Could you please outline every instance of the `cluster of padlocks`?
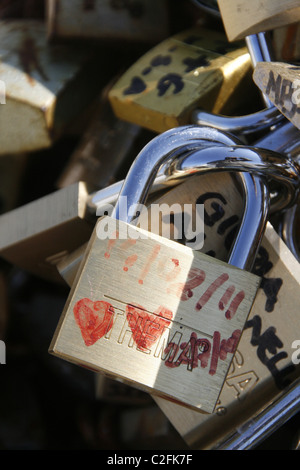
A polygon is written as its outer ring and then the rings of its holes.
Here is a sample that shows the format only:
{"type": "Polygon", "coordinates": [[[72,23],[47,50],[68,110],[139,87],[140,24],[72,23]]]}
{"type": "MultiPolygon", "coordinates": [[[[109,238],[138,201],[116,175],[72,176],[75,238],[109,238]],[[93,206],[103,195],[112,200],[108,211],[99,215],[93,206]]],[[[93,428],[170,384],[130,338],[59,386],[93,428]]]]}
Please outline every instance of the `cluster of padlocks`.
{"type": "MultiPolygon", "coordinates": [[[[70,419],[67,402],[79,394],[81,445],[92,448],[149,448],[154,435],[169,448],[240,450],[258,448],[287,427],[292,437],[283,447],[298,449],[300,334],[300,232],[300,1],[288,0],[179,0],[49,0],[16,2],[7,0],[1,11],[0,33],[1,213],[0,217],[1,297],[0,326],[4,393],[0,410],[9,409],[10,384],[20,385],[19,398],[22,402],[22,384],[12,381],[9,370],[18,375],[27,358],[38,357],[46,376],[49,372],[52,386],[46,400],[50,410],[57,406],[51,397],[64,389],[58,423],[52,418],[53,428],[70,419]],[[117,441],[107,435],[117,430],[107,422],[120,423],[119,403],[129,434],[140,419],[135,437],[117,441]],[[101,440],[84,413],[85,399],[103,413],[101,440]],[[171,441],[162,441],[158,427],[162,421],[171,425],[171,441]],[[144,413],[151,402],[151,419],[144,413]]],[[[26,441],[9,438],[9,417],[0,426],[0,448],[26,447],[26,441]]],[[[53,442],[49,447],[72,447],[69,443],[53,442]]],[[[43,440],[28,447],[47,447],[43,440]]]]}

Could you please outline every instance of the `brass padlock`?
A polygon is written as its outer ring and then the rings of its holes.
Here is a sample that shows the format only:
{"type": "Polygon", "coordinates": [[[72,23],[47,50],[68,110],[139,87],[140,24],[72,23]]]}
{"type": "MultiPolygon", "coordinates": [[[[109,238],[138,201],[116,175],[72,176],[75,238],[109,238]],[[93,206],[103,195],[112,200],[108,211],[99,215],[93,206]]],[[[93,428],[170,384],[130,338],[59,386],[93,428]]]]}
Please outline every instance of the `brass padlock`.
{"type": "MultiPolygon", "coordinates": [[[[126,196],[131,220],[146,196],[148,188],[156,173],[145,175],[145,167],[157,170],[166,158],[170,159],[180,143],[174,141],[174,133],[170,131],[158,137],[149,143],[136,159],[126,179],[113,216],[99,220],[92,236],[78,280],[73,287],[50,347],[50,352],[65,359],[109,375],[119,377],[133,384],[138,384],[153,393],[164,395],[180,401],[193,408],[209,412],[213,411],[239,337],[257,291],[259,278],[240,269],[198,253],[191,249],[152,234],[120,220],[122,197],[126,196]],[[133,239],[123,240],[113,235],[116,231],[133,230],[133,239]],[[98,238],[103,223],[107,225],[111,238],[103,240],[98,238]],[[220,314],[216,311],[233,296],[230,308],[220,314]],[[162,143],[169,143],[169,152],[160,153],[168,147],[162,143]],[[147,239],[136,238],[137,233],[147,239]],[[136,181],[142,181],[137,188],[136,181]],[[134,246],[134,250],[129,250],[130,245],[134,246]],[[191,307],[197,315],[191,312],[191,307]]],[[[252,245],[258,246],[262,235],[268,209],[265,203],[266,188],[259,178],[248,175],[244,178],[252,188],[256,186],[257,198],[252,205],[257,211],[252,224],[251,235],[245,218],[230,259],[237,259],[235,265],[248,266],[252,245]],[[238,254],[237,245],[241,247],[244,234],[248,239],[248,245],[238,254]]],[[[191,139],[191,127],[176,130],[182,139],[191,139]]],[[[246,214],[252,219],[254,212],[247,210],[246,214]]]]}
{"type": "Polygon", "coordinates": [[[217,0],[228,39],[232,41],[263,31],[271,30],[283,26],[294,23],[300,20],[300,6],[298,0],[255,0],[251,2],[244,0],[238,2],[235,0],[217,0]]]}
{"type": "Polygon", "coordinates": [[[252,67],[250,58],[247,48],[244,44],[229,44],[223,33],[201,28],[195,28],[182,32],[164,41],[141,57],[138,62],[128,69],[111,90],[109,94],[109,99],[116,116],[123,120],[131,122],[156,132],[163,132],[171,128],[192,123],[191,116],[192,111],[198,108],[215,113],[233,114],[239,103],[239,109],[246,103],[251,103],[251,89],[255,93],[251,76],[252,67]],[[248,87],[248,94],[243,92],[248,87]]]}

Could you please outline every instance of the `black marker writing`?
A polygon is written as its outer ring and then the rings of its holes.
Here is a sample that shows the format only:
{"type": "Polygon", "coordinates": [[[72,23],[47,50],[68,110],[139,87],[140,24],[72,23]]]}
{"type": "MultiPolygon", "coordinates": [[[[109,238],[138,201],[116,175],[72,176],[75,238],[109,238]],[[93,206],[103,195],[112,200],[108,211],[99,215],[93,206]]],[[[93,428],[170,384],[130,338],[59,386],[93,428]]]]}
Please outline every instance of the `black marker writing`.
{"type": "Polygon", "coordinates": [[[284,388],[292,382],[284,377],[294,371],[295,367],[294,365],[287,366],[280,371],[277,369],[276,364],[280,361],[288,357],[288,354],[284,351],[277,353],[277,349],[281,349],[283,345],[282,341],[277,337],[275,327],[270,327],[261,335],[261,329],[262,323],[260,317],[256,315],[252,319],[247,321],[245,325],[245,329],[252,328],[252,336],[250,341],[252,346],[257,346],[257,355],[260,361],[268,368],[274,379],[276,386],[280,389],[284,388]],[[267,352],[271,354],[271,358],[267,357],[267,352]]]}
{"type": "Polygon", "coordinates": [[[158,96],[164,96],[165,94],[172,85],[173,87],[173,94],[176,94],[180,92],[184,87],[184,83],[181,76],[179,74],[173,73],[169,73],[161,78],[158,83],[157,86],[158,92],[158,96]]]}
{"type": "Polygon", "coordinates": [[[147,87],[147,86],[143,80],[139,77],[138,78],[137,76],[132,78],[130,86],[126,89],[124,90],[123,94],[125,95],[138,94],[143,92],[147,87]]]}

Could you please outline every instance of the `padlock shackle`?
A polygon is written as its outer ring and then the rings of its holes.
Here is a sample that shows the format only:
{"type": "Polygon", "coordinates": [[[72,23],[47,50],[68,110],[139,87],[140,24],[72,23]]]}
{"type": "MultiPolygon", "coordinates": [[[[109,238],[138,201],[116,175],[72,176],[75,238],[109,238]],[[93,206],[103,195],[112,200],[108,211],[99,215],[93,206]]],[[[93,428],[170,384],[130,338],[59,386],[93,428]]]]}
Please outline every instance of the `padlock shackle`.
{"type": "MultiPolygon", "coordinates": [[[[245,40],[251,59],[252,64],[254,69],[256,67],[257,63],[262,62],[269,62],[275,59],[274,52],[270,41],[265,32],[259,32],[259,33],[246,36],[245,40]]],[[[273,108],[273,104],[266,95],[262,92],[262,98],[267,108],[273,108]]]]}
{"type": "Polygon", "coordinates": [[[258,32],[260,33],[250,35],[245,37],[246,44],[250,55],[253,67],[255,67],[258,62],[269,62],[273,61],[275,57],[272,45],[269,36],[266,32],[258,32]]]}
{"type": "Polygon", "coordinates": [[[270,194],[267,186],[262,178],[253,175],[249,173],[239,173],[244,195],[243,198],[245,205],[241,224],[230,252],[228,263],[239,268],[247,271],[251,271],[264,235],[266,225],[269,213],[270,203],[270,194]]]}
{"type": "MultiPolygon", "coordinates": [[[[230,116],[218,115],[200,110],[195,110],[192,114],[192,123],[199,125],[210,125],[224,131],[233,133],[241,137],[251,135],[277,125],[286,119],[273,104],[266,95],[262,94],[262,98],[266,108],[258,112],[242,116],[230,116]]],[[[250,35],[245,38],[246,43],[253,67],[254,69],[258,62],[270,62],[275,59],[273,48],[269,36],[264,32],[250,35]]]]}
{"type": "Polygon", "coordinates": [[[199,0],[192,0],[192,4],[193,3],[199,8],[205,12],[206,12],[221,20],[221,15],[217,5],[215,6],[207,3],[207,2],[199,0]]]}
{"type": "Polygon", "coordinates": [[[275,106],[271,106],[260,111],[248,115],[240,116],[231,116],[219,115],[199,110],[192,111],[192,122],[197,125],[206,126],[211,126],[217,128],[222,131],[233,133],[241,138],[244,136],[249,136],[268,129],[273,126],[277,126],[287,119],[282,114],[275,106]]]}
{"type": "Polygon", "coordinates": [[[188,164],[184,158],[175,160],[172,165],[171,171],[175,178],[179,178],[182,171],[183,175],[192,166],[196,174],[199,170],[200,174],[207,171],[222,171],[226,170],[230,171],[247,172],[267,178],[277,186],[281,186],[277,197],[272,199],[272,212],[273,212],[291,207],[298,199],[300,187],[300,168],[298,163],[273,151],[253,147],[239,146],[224,146],[213,144],[195,152],[188,158],[188,164]]]}
{"type": "MultiPolygon", "coordinates": [[[[172,175],[176,172],[179,162],[186,162],[187,153],[190,153],[189,167],[185,166],[185,175],[188,170],[194,174],[199,168],[199,172],[215,171],[217,166],[209,167],[211,156],[211,148],[220,150],[224,157],[219,159],[219,166],[226,162],[228,148],[234,149],[235,147],[201,139],[201,127],[184,126],[160,135],[148,143],[136,158],[131,167],[125,180],[115,207],[111,216],[126,223],[137,223],[139,218],[134,215],[139,211],[140,204],[145,204],[151,186],[159,169],[164,162],[172,160],[170,167],[172,175]],[[120,206],[122,197],[122,204],[127,204],[127,210],[120,206]],[[183,154],[181,159],[179,153],[183,154]]],[[[269,211],[270,195],[263,176],[251,174],[246,172],[239,175],[242,183],[245,204],[244,213],[239,233],[231,250],[229,263],[242,269],[251,270],[254,261],[263,236],[269,211]]],[[[236,138],[231,138],[227,136],[226,141],[236,142],[236,138]]],[[[238,147],[239,151],[245,147],[238,147]]],[[[256,159],[255,163],[260,160],[256,159]]]]}
{"type": "MultiPolygon", "coordinates": [[[[228,145],[239,142],[237,138],[225,134],[215,129],[207,127],[191,126],[183,126],[169,130],[157,136],[153,139],[145,146],[134,160],[124,181],[119,196],[127,199],[127,207],[132,209],[135,214],[134,208],[144,203],[152,185],[161,167],[171,159],[177,158],[194,150],[201,148],[206,139],[210,142],[221,142],[228,145]]],[[[120,208],[118,199],[111,217],[120,220],[120,208]]],[[[133,215],[123,221],[128,223],[132,223],[133,215]]]]}
{"type": "MultiPolygon", "coordinates": [[[[99,209],[103,207],[107,204],[115,204],[125,181],[121,180],[109,186],[91,194],[87,202],[87,208],[93,215],[99,209]]],[[[200,140],[211,142],[217,142],[222,143],[225,145],[240,144],[241,142],[237,137],[230,135],[223,131],[209,126],[201,126],[201,138],[190,142],[182,149],[184,154],[188,157],[190,149],[199,148],[200,140]]],[[[150,189],[150,194],[156,192],[169,186],[168,181],[170,177],[169,170],[169,162],[165,162],[160,168],[150,189]]],[[[172,186],[180,183],[181,179],[176,181],[172,178],[172,186]]],[[[176,131],[176,129],[167,132],[176,131]]],[[[190,172],[188,172],[187,177],[190,172]]]]}
{"type": "Polygon", "coordinates": [[[255,147],[259,148],[264,149],[272,150],[290,158],[291,159],[296,160],[300,155],[300,130],[295,127],[290,121],[286,121],[286,123],[267,134],[255,142],[255,147]]]}
{"type": "Polygon", "coordinates": [[[300,408],[300,379],[298,378],[273,400],[266,404],[258,413],[243,424],[243,432],[239,431],[235,432],[229,437],[212,450],[249,450],[255,448],[277,430],[281,428],[285,423],[299,412],[300,408]]]}
{"type": "MultiPolygon", "coordinates": [[[[300,155],[300,147],[299,130],[288,121],[286,124],[273,131],[270,135],[265,136],[256,142],[256,147],[265,150],[271,150],[285,155],[280,157],[283,162],[286,157],[293,159],[300,155]]],[[[192,168],[192,161],[193,157],[188,151],[189,147],[184,148],[185,160],[185,165],[180,164],[181,166],[175,174],[170,173],[169,163],[164,163],[161,167],[149,192],[152,194],[158,191],[181,183],[184,177],[189,176],[192,168]]],[[[91,194],[87,203],[87,209],[92,214],[98,214],[106,204],[115,204],[124,183],[124,179],[103,189],[91,194]]],[[[229,135],[217,129],[208,127],[201,127],[201,134],[204,140],[207,139],[211,144],[220,142],[225,145],[240,144],[239,139],[229,135]]],[[[271,205],[270,209],[271,213],[276,212],[278,205],[278,199],[271,198],[271,205]]],[[[282,194],[281,199],[285,206],[285,199],[282,194]]],[[[204,171],[204,168],[198,168],[197,171],[204,171]]],[[[194,141],[198,145],[199,141],[194,141]]]]}

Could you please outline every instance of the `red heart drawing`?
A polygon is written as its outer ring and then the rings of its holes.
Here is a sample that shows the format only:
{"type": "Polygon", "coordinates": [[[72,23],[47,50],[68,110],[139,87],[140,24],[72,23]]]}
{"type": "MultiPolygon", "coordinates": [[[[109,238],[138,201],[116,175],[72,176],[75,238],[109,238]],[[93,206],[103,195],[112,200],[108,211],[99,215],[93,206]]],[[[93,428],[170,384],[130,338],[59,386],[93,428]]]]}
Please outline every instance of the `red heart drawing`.
{"type": "Polygon", "coordinates": [[[142,307],[138,305],[126,305],[126,315],[128,323],[131,329],[134,341],[139,349],[143,351],[149,350],[162,334],[165,328],[169,326],[173,317],[173,313],[165,307],[160,306],[153,314],[148,312],[142,307]]]}
{"type": "Polygon", "coordinates": [[[110,303],[103,301],[93,301],[87,298],[83,298],[76,303],[73,309],[75,319],[81,331],[82,336],[86,346],[91,346],[99,339],[111,329],[113,323],[114,309],[110,303]]]}

